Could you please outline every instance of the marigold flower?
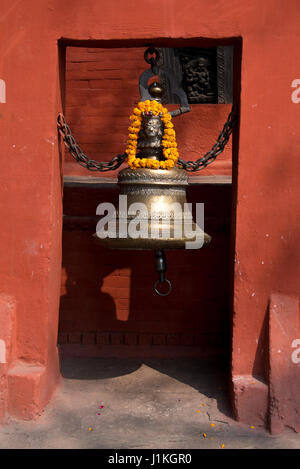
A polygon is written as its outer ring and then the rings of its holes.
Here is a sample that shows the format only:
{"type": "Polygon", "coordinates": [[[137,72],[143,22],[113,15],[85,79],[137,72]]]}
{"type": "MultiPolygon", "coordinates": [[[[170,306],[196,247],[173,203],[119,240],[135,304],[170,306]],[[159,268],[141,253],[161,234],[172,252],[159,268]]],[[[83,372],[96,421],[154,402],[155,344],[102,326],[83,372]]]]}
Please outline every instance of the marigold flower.
{"type": "Polygon", "coordinates": [[[161,168],[162,169],[171,169],[177,163],[178,157],[177,145],[176,143],[174,127],[171,121],[171,116],[168,112],[168,110],[155,100],[147,100],[143,102],[139,102],[132,112],[134,113],[130,116],[131,124],[129,128],[128,127],[129,133],[127,147],[125,151],[128,156],[128,165],[133,169],[144,167],[155,169],[161,168]],[[164,132],[162,142],[164,161],[153,160],[145,158],[136,158],[136,153],[138,137],[142,122],[142,112],[151,112],[155,115],[161,115],[161,119],[164,125],[164,132]]]}

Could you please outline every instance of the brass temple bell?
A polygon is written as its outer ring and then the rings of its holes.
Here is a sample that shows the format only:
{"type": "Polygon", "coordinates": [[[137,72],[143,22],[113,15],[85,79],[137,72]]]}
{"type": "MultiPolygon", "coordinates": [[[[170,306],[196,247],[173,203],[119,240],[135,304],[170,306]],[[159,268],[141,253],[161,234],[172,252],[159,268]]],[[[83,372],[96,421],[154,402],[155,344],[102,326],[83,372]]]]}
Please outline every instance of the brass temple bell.
{"type": "MultiPolygon", "coordinates": [[[[118,183],[120,190],[120,203],[116,215],[116,229],[113,234],[108,233],[105,238],[101,238],[95,233],[95,237],[100,244],[112,249],[155,250],[155,268],[159,275],[154,287],[157,294],[164,296],[171,292],[171,282],[165,278],[166,264],[165,250],[185,249],[188,243],[195,242],[196,238],[202,237],[201,247],[209,243],[211,239],[209,235],[203,232],[199,226],[193,222],[190,211],[186,211],[187,202],[186,195],[186,188],[188,184],[188,177],[185,171],[175,166],[170,169],[148,169],[146,159],[161,162],[165,160],[163,153],[163,143],[164,125],[161,113],[157,115],[151,112],[141,112],[141,127],[137,136],[137,157],[143,161],[145,167],[128,167],[120,171],[118,175],[118,183]],[[136,227],[139,222],[138,235],[132,233],[132,226],[136,227]],[[134,213],[130,211],[130,207],[136,208],[134,213]]],[[[163,96],[163,88],[157,81],[148,87],[149,78],[157,74],[157,65],[158,53],[156,49],[149,48],[145,53],[146,60],[152,67],[140,76],[140,87],[141,101],[155,101],[161,104],[163,96]],[[148,59],[148,53],[156,53],[156,60],[148,59]]],[[[185,94],[182,89],[176,89],[180,99],[181,109],[169,113],[174,116],[190,110],[185,94]]]]}

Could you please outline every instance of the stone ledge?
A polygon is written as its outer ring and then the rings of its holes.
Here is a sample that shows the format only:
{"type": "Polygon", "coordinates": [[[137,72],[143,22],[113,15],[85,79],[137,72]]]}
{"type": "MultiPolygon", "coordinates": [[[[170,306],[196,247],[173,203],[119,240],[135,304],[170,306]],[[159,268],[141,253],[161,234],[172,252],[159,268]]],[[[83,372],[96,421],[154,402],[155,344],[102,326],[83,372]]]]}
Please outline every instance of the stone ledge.
{"type": "Polygon", "coordinates": [[[250,425],[263,426],[265,427],[267,423],[268,397],[268,385],[260,379],[251,375],[237,375],[232,378],[233,398],[233,408],[236,420],[250,425]]]}

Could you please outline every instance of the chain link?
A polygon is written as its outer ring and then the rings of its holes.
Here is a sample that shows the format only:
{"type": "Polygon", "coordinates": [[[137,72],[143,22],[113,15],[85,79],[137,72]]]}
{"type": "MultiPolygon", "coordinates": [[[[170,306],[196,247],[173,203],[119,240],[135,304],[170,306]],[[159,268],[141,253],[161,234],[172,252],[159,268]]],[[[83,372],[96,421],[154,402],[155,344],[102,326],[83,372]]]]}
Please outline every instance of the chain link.
{"type": "MultiPolygon", "coordinates": [[[[127,155],[126,153],[117,155],[108,162],[99,162],[88,158],[77,144],[72,134],[70,129],[65,120],[63,114],[59,113],[57,121],[57,126],[64,143],[72,156],[80,165],[91,171],[98,171],[102,172],[115,170],[119,168],[126,159],[127,155]]],[[[215,160],[219,154],[223,152],[225,147],[229,140],[230,136],[237,121],[237,112],[233,107],[221,132],[214,146],[202,157],[195,161],[185,161],[180,158],[178,160],[178,166],[189,172],[193,172],[201,170],[205,168],[215,160]]]]}
{"type": "Polygon", "coordinates": [[[207,152],[204,156],[200,158],[195,161],[185,161],[179,158],[178,161],[178,166],[184,169],[189,172],[199,171],[205,168],[210,164],[215,161],[218,155],[222,153],[225,147],[228,142],[233,129],[237,122],[237,110],[233,107],[222,130],[218,137],[217,141],[210,151],[207,152]]]}
{"type": "Polygon", "coordinates": [[[108,162],[100,162],[90,159],[83,153],[81,149],[77,144],[72,134],[70,129],[65,120],[63,114],[59,113],[57,121],[57,127],[65,145],[68,149],[73,158],[82,166],[91,171],[98,171],[102,172],[111,171],[118,169],[127,157],[127,153],[117,155],[108,162]]]}

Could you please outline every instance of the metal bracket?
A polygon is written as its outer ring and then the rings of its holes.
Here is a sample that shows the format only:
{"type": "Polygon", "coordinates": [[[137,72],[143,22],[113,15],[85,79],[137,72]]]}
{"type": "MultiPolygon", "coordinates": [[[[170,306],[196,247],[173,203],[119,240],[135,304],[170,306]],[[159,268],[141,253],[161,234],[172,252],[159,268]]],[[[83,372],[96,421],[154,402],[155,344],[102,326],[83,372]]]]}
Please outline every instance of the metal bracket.
{"type": "Polygon", "coordinates": [[[163,50],[161,49],[157,50],[157,49],[150,48],[146,50],[144,55],[146,62],[150,64],[150,69],[144,71],[141,75],[139,81],[139,86],[141,101],[149,100],[153,100],[148,88],[148,83],[150,78],[157,75],[162,79],[163,85],[167,83],[173,95],[177,96],[180,106],[180,108],[169,112],[174,117],[190,111],[191,110],[188,101],[187,96],[185,92],[181,86],[180,82],[177,78],[172,69],[164,67],[159,64],[160,55],[159,51],[163,50]],[[157,51],[156,59],[148,59],[147,56],[148,51],[157,51]]]}

